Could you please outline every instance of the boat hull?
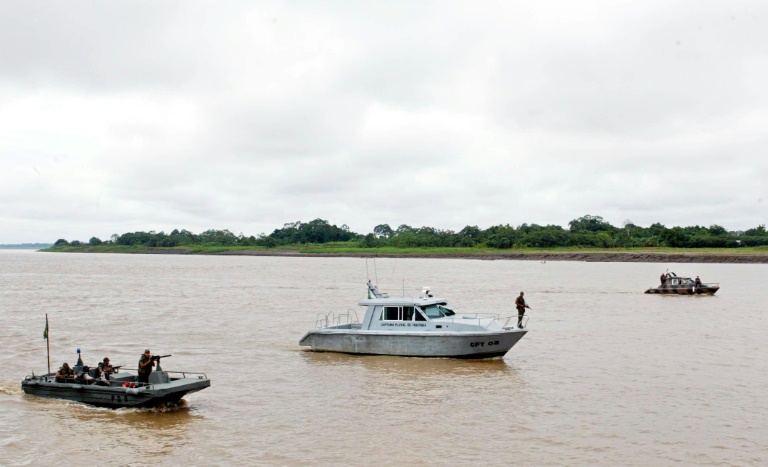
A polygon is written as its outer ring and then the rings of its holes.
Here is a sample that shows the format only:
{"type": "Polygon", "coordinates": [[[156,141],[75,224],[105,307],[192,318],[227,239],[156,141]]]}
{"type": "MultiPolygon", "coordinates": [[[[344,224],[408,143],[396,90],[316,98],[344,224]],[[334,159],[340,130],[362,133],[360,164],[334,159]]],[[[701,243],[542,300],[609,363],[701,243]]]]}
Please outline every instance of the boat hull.
{"type": "Polygon", "coordinates": [[[660,294],[683,295],[714,295],[720,288],[716,286],[710,286],[708,287],[701,287],[697,288],[693,287],[668,287],[650,288],[644,292],[647,294],[660,294]]]}
{"type": "Polygon", "coordinates": [[[528,331],[519,329],[489,332],[443,333],[436,332],[414,333],[394,333],[371,331],[317,329],[308,332],[301,340],[299,344],[320,352],[333,352],[363,355],[382,355],[435,358],[454,358],[477,359],[503,357],[528,331]]]}
{"type": "Polygon", "coordinates": [[[210,379],[184,378],[161,384],[154,384],[151,389],[116,386],[106,386],[49,382],[32,379],[22,381],[21,387],[25,394],[41,397],[61,399],[114,409],[131,407],[136,408],[154,407],[162,404],[176,403],[187,394],[201,390],[210,386],[210,379]]]}

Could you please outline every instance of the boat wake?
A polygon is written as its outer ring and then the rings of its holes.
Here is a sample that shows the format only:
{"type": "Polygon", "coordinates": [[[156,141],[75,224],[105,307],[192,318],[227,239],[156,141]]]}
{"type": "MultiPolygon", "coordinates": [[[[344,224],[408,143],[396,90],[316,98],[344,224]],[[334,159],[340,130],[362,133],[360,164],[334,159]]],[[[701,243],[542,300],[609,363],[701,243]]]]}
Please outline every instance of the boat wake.
{"type": "Polygon", "coordinates": [[[9,395],[16,395],[23,394],[23,392],[21,388],[16,386],[0,386],[0,394],[9,395]]]}
{"type": "Polygon", "coordinates": [[[147,408],[125,408],[117,409],[117,413],[168,413],[188,410],[189,406],[186,400],[183,399],[176,403],[163,403],[155,407],[147,408]]]}

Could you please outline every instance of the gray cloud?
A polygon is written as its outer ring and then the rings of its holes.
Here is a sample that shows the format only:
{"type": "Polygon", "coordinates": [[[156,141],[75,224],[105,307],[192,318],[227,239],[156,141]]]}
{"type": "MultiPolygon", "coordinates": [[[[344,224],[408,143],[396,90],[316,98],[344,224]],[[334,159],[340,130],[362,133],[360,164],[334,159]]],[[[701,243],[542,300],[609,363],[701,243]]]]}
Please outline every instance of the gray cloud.
{"type": "Polygon", "coordinates": [[[235,2],[216,6],[202,2],[135,2],[127,4],[23,2],[5,7],[0,29],[0,243],[98,237],[133,230],[228,228],[248,234],[270,231],[288,221],[324,218],[366,233],[379,223],[459,229],[466,225],[541,223],[563,224],[589,212],[617,224],[628,218],[639,224],[661,222],[667,225],[720,224],[737,230],[766,223],[766,136],[768,59],[764,51],[768,7],[759,2],[547,2],[459,2],[381,3],[235,2]]]}

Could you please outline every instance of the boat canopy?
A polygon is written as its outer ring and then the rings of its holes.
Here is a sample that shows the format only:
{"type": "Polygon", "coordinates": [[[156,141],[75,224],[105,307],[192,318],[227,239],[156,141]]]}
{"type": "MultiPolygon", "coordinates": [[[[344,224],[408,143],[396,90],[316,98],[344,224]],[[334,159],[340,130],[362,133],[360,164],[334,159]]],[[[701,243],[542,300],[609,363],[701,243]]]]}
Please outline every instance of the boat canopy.
{"type": "Polygon", "coordinates": [[[367,284],[368,292],[368,299],[360,301],[357,305],[364,306],[416,306],[423,307],[431,305],[447,305],[447,300],[440,298],[433,298],[429,292],[429,287],[425,287],[422,296],[416,297],[390,297],[385,293],[381,293],[376,285],[372,284],[370,279],[367,284]]]}
{"type": "Polygon", "coordinates": [[[431,305],[447,305],[447,300],[439,298],[404,297],[380,298],[375,298],[359,301],[358,305],[363,306],[379,305],[390,306],[416,306],[423,307],[431,305]]]}

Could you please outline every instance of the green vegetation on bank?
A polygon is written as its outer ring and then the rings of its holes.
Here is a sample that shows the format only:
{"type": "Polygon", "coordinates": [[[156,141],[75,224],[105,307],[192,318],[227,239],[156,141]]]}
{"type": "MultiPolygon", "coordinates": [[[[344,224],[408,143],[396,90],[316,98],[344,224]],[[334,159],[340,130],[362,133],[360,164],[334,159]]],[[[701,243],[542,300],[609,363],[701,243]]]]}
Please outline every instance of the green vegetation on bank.
{"type": "Polygon", "coordinates": [[[363,253],[368,252],[402,254],[416,253],[451,254],[494,252],[501,250],[614,251],[618,249],[662,252],[666,249],[677,252],[681,249],[692,249],[702,253],[711,250],[739,248],[742,252],[762,250],[768,243],[768,233],[764,225],[744,231],[728,231],[722,226],[667,227],[658,223],[645,228],[628,221],[621,227],[615,227],[598,216],[587,215],[569,222],[567,229],[556,225],[523,224],[519,226],[499,225],[483,229],[476,226],[467,226],[459,231],[401,225],[395,229],[386,224],[377,225],[369,234],[354,233],[345,225],[339,227],[319,218],[307,223],[298,222],[285,224],[268,235],[262,234],[255,236],[236,235],[228,230],[208,230],[199,234],[176,229],[169,233],[152,231],[115,234],[106,242],[93,236],[88,242],[59,240],[48,251],[78,251],[127,252],[158,248],[179,249],[194,253],[212,253],[232,250],[285,249],[311,253],[363,253]]]}

